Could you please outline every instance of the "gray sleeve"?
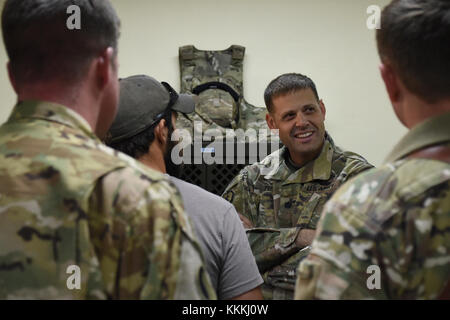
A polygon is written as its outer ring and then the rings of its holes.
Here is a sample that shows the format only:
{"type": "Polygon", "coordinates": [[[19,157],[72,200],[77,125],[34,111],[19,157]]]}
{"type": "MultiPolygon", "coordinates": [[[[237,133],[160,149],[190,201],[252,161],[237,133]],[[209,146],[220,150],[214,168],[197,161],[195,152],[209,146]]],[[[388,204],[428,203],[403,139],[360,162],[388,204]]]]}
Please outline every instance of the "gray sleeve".
{"type": "Polygon", "coordinates": [[[218,292],[219,299],[230,299],[245,293],[261,285],[263,280],[259,272],[246,235],[245,231],[237,213],[233,206],[230,206],[225,215],[223,221],[222,249],[223,257],[223,267],[219,281],[218,292]]]}

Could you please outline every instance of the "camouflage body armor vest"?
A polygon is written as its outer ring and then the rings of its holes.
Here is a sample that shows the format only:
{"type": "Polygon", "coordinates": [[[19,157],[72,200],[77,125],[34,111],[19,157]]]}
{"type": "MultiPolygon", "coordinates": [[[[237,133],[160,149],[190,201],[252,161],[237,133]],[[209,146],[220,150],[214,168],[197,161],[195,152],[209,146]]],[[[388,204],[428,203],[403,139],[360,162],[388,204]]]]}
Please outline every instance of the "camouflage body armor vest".
{"type": "Polygon", "coordinates": [[[219,129],[223,134],[225,129],[245,129],[252,128],[256,130],[266,128],[265,115],[265,108],[256,107],[246,102],[243,96],[243,63],[245,47],[234,45],[225,50],[219,51],[210,51],[198,50],[193,45],[179,47],[179,59],[181,74],[181,93],[189,93],[198,95],[195,113],[187,115],[179,115],[177,122],[177,128],[184,128],[193,131],[193,123],[202,122],[202,132],[210,128],[219,129]]]}

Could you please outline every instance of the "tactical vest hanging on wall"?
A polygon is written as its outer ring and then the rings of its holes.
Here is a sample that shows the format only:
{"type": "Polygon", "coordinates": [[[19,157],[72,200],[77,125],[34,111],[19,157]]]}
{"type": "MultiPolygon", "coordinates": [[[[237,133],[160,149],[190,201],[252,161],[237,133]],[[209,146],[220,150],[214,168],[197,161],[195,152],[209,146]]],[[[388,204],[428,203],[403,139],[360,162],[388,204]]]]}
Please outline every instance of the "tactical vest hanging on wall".
{"type": "Polygon", "coordinates": [[[181,80],[181,93],[192,93],[197,95],[195,114],[178,116],[177,128],[185,128],[193,130],[193,121],[202,121],[202,131],[212,128],[221,130],[241,128],[245,130],[251,128],[258,130],[267,128],[265,120],[265,108],[256,107],[246,102],[243,96],[243,63],[245,48],[234,44],[226,50],[218,51],[210,51],[198,50],[193,45],[179,47],[179,56],[181,80]]]}

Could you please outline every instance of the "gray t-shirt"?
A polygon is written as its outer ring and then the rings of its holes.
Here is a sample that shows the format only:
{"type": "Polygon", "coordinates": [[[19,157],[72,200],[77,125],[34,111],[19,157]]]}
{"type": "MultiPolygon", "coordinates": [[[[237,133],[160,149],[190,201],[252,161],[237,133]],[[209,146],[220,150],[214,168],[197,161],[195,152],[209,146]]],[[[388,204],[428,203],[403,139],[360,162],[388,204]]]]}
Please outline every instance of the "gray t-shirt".
{"type": "Polygon", "coordinates": [[[259,272],[244,229],[234,206],[222,198],[211,193],[197,186],[175,178],[170,177],[180,192],[183,199],[186,212],[191,220],[200,245],[204,251],[206,268],[219,299],[228,299],[238,296],[255,288],[262,284],[263,280],[259,272]]]}

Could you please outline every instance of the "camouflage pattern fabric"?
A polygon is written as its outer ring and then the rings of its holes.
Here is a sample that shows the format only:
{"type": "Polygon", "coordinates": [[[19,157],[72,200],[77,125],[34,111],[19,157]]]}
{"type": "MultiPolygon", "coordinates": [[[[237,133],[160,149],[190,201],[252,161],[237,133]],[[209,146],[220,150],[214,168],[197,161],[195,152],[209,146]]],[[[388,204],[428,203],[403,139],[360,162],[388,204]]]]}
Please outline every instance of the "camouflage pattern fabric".
{"type": "Polygon", "coordinates": [[[192,93],[197,86],[210,82],[216,82],[223,83],[229,86],[239,95],[239,100],[235,100],[230,93],[221,89],[208,89],[198,94],[195,113],[187,115],[180,115],[177,120],[176,128],[187,129],[193,136],[195,131],[202,133],[209,129],[217,129],[225,136],[225,129],[245,129],[252,128],[256,130],[268,128],[265,119],[266,109],[249,104],[243,97],[243,63],[245,47],[234,45],[225,50],[219,51],[207,51],[199,50],[192,46],[179,47],[179,56],[181,75],[181,93],[192,93]],[[202,123],[201,130],[193,125],[196,121],[202,123]]]}
{"type": "Polygon", "coordinates": [[[180,195],[171,182],[163,175],[147,168],[130,158],[103,145],[82,117],[66,107],[49,102],[18,102],[7,122],[0,127],[0,250],[0,299],[194,299],[213,299],[215,295],[203,266],[199,245],[194,240],[191,227],[184,212],[180,195]],[[69,289],[70,277],[74,272],[67,268],[73,265],[79,266],[80,289],[69,289]]]}
{"type": "MultiPolygon", "coordinates": [[[[239,114],[240,116],[238,124],[238,128],[247,129],[251,128],[257,130],[264,129],[268,128],[265,118],[267,112],[266,108],[262,107],[257,107],[249,103],[244,99],[242,99],[240,105],[240,110],[239,114]]],[[[268,140],[270,135],[269,134],[267,138],[268,140]]]]}
{"type": "Polygon", "coordinates": [[[409,156],[413,150],[420,150],[428,146],[446,145],[448,155],[450,151],[450,114],[435,118],[411,130],[394,150],[386,164],[380,168],[371,170],[348,182],[337,191],[325,207],[318,229],[318,233],[312,245],[311,254],[299,266],[295,295],[297,299],[437,299],[450,281],[450,162],[409,156]],[[374,277],[379,277],[379,286],[374,277]]]}
{"type": "Polygon", "coordinates": [[[322,151],[318,158],[297,170],[290,168],[286,162],[287,151],[284,147],[268,156],[261,162],[245,167],[229,185],[224,192],[223,197],[232,203],[238,212],[248,218],[255,228],[247,229],[247,234],[260,271],[265,281],[263,292],[266,299],[293,299],[296,277],[296,271],[299,261],[308,254],[309,248],[298,248],[295,242],[300,229],[316,229],[321,211],[325,203],[340,185],[348,179],[363,171],[373,167],[365,159],[355,153],[344,151],[335,146],[331,138],[327,135],[322,151]],[[279,165],[272,165],[275,160],[279,161],[279,165]],[[271,168],[270,172],[264,173],[264,169],[271,168]]]}

